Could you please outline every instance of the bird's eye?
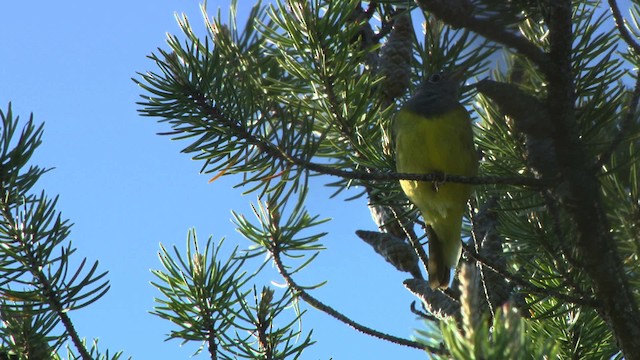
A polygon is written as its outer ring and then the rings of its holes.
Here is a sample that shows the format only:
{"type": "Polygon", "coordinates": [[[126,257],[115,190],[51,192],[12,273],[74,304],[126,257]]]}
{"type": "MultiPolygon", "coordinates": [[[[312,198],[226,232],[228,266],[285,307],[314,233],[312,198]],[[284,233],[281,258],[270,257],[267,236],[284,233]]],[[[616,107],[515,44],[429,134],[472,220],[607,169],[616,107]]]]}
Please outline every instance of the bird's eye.
{"type": "Polygon", "coordinates": [[[441,74],[437,73],[435,74],[434,74],[429,77],[429,81],[433,83],[436,83],[440,81],[442,77],[441,74]]]}

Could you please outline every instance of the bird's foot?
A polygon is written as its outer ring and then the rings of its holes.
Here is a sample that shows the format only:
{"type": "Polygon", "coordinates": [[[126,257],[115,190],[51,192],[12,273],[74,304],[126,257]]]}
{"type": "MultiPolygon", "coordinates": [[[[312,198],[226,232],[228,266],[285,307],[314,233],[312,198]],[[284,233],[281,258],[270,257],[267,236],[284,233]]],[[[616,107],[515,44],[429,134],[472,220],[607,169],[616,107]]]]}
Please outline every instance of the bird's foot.
{"type": "Polygon", "coordinates": [[[439,190],[440,186],[446,182],[447,180],[447,174],[440,171],[434,171],[431,173],[441,175],[443,178],[443,180],[441,181],[434,180],[432,183],[432,190],[437,193],[439,190]]]}

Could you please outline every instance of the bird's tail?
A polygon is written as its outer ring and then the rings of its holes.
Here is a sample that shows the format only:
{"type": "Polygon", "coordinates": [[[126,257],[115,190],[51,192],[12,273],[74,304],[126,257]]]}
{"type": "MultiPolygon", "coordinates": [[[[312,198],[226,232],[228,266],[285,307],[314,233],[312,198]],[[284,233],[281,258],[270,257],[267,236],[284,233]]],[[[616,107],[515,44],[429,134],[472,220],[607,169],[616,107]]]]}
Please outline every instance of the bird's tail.
{"type": "Polygon", "coordinates": [[[460,237],[462,222],[462,216],[447,216],[446,218],[432,219],[428,225],[431,227],[427,234],[429,238],[429,257],[428,264],[429,284],[432,289],[441,288],[448,288],[450,283],[451,269],[456,267],[461,253],[462,246],[460,237]]]}

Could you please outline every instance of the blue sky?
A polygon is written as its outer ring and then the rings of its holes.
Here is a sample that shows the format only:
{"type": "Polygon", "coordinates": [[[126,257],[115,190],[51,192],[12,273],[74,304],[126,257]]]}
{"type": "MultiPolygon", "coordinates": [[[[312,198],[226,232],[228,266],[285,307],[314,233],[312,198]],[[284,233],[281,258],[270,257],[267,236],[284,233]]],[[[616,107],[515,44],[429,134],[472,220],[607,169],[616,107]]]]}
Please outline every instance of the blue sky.
{"type": "MultiPolygon", "coordinates": [[[[136,111],[141,90],[131,80],[139,72],[156,69],[146,56],[159,47],[165,48],[165,33],[180,33],[173,13],[185,13],[199,33],[204,35],[198,1],[120,1],[106,2],[2,2],[0,29],[0,107],[6,110],[7,102],[12,101],[14,112],[26,120],[32,111],[37,122],[45,122],[44,142],[33,160],[34,164],[56,169],[43,177],[39,185],[51,196],[60,195],[58,210],[75,224],[70,238],[78,249],[77,256],[100,261],[100,269],[109,271],[112,290],[94,305],[70,314],[80,334],[87,339],[98,338],[102,349],[119,350],[136,359],[188,359],[199,344],[180,345],[178,341],[163,342],[172,325],[149,314],[159,293],[148,283],[153,279],[149,270],[161,267],[157,255],[159,243],[184,249],[188,229],[195,228],[201,240],[227,238],[226,245],[245,247],[249,244],[235,230],[230,220],[232,208],[251,217],[249,204],[256,201],[255,195],[240,196],[242,189],[231,189],[237,179],[226,177],[208,185],[209,176],[199,174],[201,164],[178,152],[185,145],[154,134],[168,129],[152,119],[139,117],[136,111]]],[[[329,190],[319,185],[331,179],[321,179],[311,191],[307,207],[311,213],[334,219],[320,229],[330,233],[322,242],[328,248],[298,279],[307,284],[326,279],[330,281],[314,295],[362,324],[399,336],[409,337],[414,329],[423,327],[408,310],[413,297],[400,284],[406,276],[395,271],[354,235],[356,229],[375,229],[363,200],[344,203],[343,199],[328,200],[329,190]]],[[[314,330],[313,337],[318,343],[305,354],[304,359],[417,359],[425,357],[418,351],[379,341],[360,334],[312,308],[304,318],[304,331],[314,330]]],[[[230,1],[208,1],[210,15],[220,8],[225,15],[230,1]]],[[[269,269],[256,285],[283,281],[269,269]]],[[[240,0],[240,13],[246,12],[253,1],[240,0]]]]}

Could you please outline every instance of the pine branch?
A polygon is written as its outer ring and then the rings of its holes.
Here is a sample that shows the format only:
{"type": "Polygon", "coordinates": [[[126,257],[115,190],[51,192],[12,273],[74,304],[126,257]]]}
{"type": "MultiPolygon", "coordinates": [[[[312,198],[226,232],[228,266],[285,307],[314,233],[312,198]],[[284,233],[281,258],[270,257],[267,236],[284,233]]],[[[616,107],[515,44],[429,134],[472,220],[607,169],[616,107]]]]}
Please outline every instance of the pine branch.
{"type": "Polygon", "coordinates": [[[478,253],[469,246],[463,243],[463,248],[467,256],[480,263],[487,268],[511,282],[532,293],[539,294],[545,296],[552,296],[566,302],[578,305],[587,306],[594,308],[598,308],[599,304],[596,299],[581,297],[580,298],[564,294],[552,289],[539,287],[530,283],[530,282],[523,278],[511,273],[490,259],[478,253]]]}
{"type": "Polygon", "coordinates": [[[513,119],[515,129],[525,134],[525,141],[527,160],[529,167],[542,178],[555,178],[558,173],[553,144],[550,139],[554,127],[550,122],[551,118],[544,103],[512,84],[486,80],[481,80],[475,85],[479,92],[493,100],[505,114],[513,119]]]}
{"type": "MultiPolygon", "coordinates": [[[[177,328],[170,331],[167,339],[180,339],[186,342],[195,340],[204,344],[197,350],[196,354],[203,350],[205,343],[211,359],[227,358],[225,352],[244,353],[252,349],[238,346],[239,341],[232,340],[229,336],[239,329],[247,329],[238,324],[243,320],[252,325],[252,321],[242,318],[245,312],[237,309],[247,310],[242,307],[249,292],[243,289],[252,276],[241,270],[245,260],[238,256],[237,247],[227,256],[220,255],[224,239],[214,245],[211,236],[201,248],[195,230],[189,230],[187,238],[187,246],[183,256],[175,245],[171,253],[161,243],[159,255],[164,270],[151,270],[157,280],[150,282],[163,296],[155,298],[156,304],[151,314],[168,321],[177,328]]],[[[252,331],[256,327],[249,326],[252,331]]]]}
{"type": "Polygon", "coordinates": [[[485,95],[495,102],[505,114],[511,116],[514,121],[515,128],[525,134],[537,137],[546,137],[550,136],[553,129],[551,125],[550,118],[544,103],[513,84],[501,82],[486,79],[478,81],[475,85],[479,92],[485,95]]]}
{"type": "MultiPolygon", "coordinates": [[[[34,242],[30,239],[26,238],[19,228],[25,224],[20,225],[10,222],[8,229],[16,246],[20,247],[19,252],[23,254],[24,263],[22,264],[31,274],[34,278],[40,293],[40,301],[47,304],[60,320],[64,326],[66,334],[70,337],[73,344],[83,360],[91,360],[92,358],[75,328],[68,314],[68,310],[62,304],[61,294],[60,290],[55,288],[49,278],[45,273],[42,264],[42,254],[31,246],[34,242]]],[[[10,209],[16,205],[7,201],[4,196],[0,198],[0,216],[4,219],[11,220],[15,218],[10,209]]],[[[101,297],[108,290],[107,286],[97,297],[101,297]]],[[[73,280],[66,285],[71,287],[73,280]]],[[[63,263],[58,266],[65,266],[63,263]]]]}
{"type": "Polygon", "coordinates": [[[311,162],[304,159],[292,156],[274,144],[264,141],[248,131],[237,122],[226,117],[216,106],[210,105],[208,100],[196,90],[192,89],[189,95],[200,109],[203,114],[210,118],[212,122],[221,123],[229,129],[236,136],[245,141],[250,145],[256,146],[262,152],[276,159],[308,170],[327,175],[331,175],[353,180],[374,181],[387,181],[412,180],[445,183],[458,183],[479,185],[484,184],[496,184],[542,188],[552,185],[553,181],[524,177],[498,177],[494,176],[482,177],[477,177],[450,175],[442,173],[422,174],[386,173],[373,170],[371,172],[354,170],[346,171],[329,166],[311,162]]]}
{"type": "Polygon", "coordinates": [[[574,108],[575,92],[572,74],[572,1],[555,1],[550,8],[549,28],[550,58],[557,66],[558,70],[549,77],[548,107],[555,128],[553,141],[557,151],[558,163],[563,179],[561,187],[555,189],[554,193],[576,226],[575,244],[584,261],[586,271],[594,282],[596,296],[605,319],[612,329],[626,359],[640,359],[640,313],[626,275],[603,208],[597,181],[591,162],[587,160],[583,147],[576,132],[576,117],[574,108]]]}
{"type": "MultiPolygon", "coordinates": [[[[20,132],[16,132],[20,117],[14,117],[9,103],[8,112],[0,111],[0,230],[2,269],[2,302],[15,316],[23,318],[37,335],[55,343],[53,350],[69,339],[84,360],[92,359],[92,355],[76,330],[69,316],[69,311],[89,305],[103,296],[109,289],[109,282],[98,283],[107,273],[96,274],[97,262],[83,275],[86,259],[82,260],[76,268],[69,267],[70,255],[76,250],[63,244],[70,232],[69,220],[64,220],[55,209],[57,198],[50,200],[43,191],[39,196],[31,194],[30,190],[46,170],[33,165],[26,169],[29,160],[41,142],[43,126],[35,126],[32,116],[20,132]],[[64,330],[59,336],[49,334],[60,321],[64,330]],[[30,318],[31,308],[36,315],[32,324],[30,318]],[[60,249],[60,254],[53,253],[60,249]]],[[[13,329],[5,324],[2,333],[3,338],[10,336],[13,329]]]]}
{"type": "Polygon", "coordinates": [[[287,270],[281,259],[279,248],[276,242],[269,250],[278,271],[285,280],[288,286],[301,298],[310,305],[319,310],[363,333],[371,336],[397,344],[417,349],[426,350],[434,354],[442,355],[446,354],[445,350],[441,348],[437,348],[421,344],[421,343],[387,334],[365,326],[353,320],[317,299],[311,295],[301,286],[296,283],[287,270]]]}
{"type": "Polygon", "coordinates": [[[627,28],[625,22],[617,3],[615,0],[608,0],[609,6],[615,21],[618,30],[620,34],[623,39],[634,51],[638,55],[640,55],[640,43],[636,42],[627,28]]]}
{"type": "Polygon", "coordinates": [[[515,50],[532,61],[546,74],[553,73],[554,66],[547,55],[542,50],[522,36],[509,32],[502,26],[490,20],[479,19],[473,16],[473,6],[469,0],[415,0],[419,7],[424,10],[432,13],[446,23],[459,28],[465,28],[483,36],[488,39],[507,46],[515,50]]]}

